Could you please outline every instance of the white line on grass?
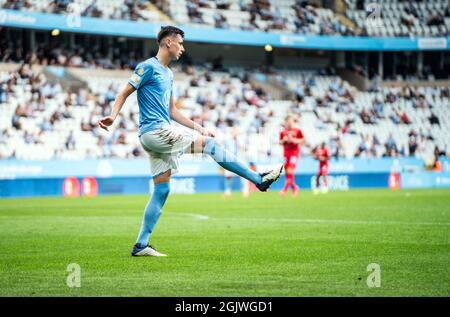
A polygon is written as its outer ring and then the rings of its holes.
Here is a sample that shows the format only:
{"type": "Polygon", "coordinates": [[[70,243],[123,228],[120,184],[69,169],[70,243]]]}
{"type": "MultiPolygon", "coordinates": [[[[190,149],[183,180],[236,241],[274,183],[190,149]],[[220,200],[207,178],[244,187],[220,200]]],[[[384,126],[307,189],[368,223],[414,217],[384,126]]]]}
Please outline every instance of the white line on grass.
{"type": "Polygon", "coordinates": [[[192,217],[197,219],[205,221],[210,219],[209,218],[209,217],[204,215],[193,213],[185,213],[169,212],[168,214],[172,215],[181,216],[179,215],[184,216],[184,215],[192,217]]]}

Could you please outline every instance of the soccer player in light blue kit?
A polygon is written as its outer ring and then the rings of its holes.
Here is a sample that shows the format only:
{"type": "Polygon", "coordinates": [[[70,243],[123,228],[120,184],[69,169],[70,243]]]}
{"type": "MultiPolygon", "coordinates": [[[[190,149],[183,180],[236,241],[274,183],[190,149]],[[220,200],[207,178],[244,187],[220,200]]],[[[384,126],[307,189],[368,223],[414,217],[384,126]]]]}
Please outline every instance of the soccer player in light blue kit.
{"type": "Polygon", "coordinates": [[[184,32],[178,28],[171,26],[162,27],[157,37],[159,48],[157,55],[139,64],[136,68],[127,85],[116,97],[111,115],[100,119],[98,123],[100,127],[108,131],[108,127],[112,125],[128,96],[136,90],[140,114],[139,119],[139,138],[143,147],[149,155],[152,175],[154,183],[154,192],[145,209],[142,225],[136,242],[131,252],[131,256],[167,256],[157,251],[147,243],[154,229],[170,191],[169,183],[171,175],[177,172],[179,156],[184,153],[205,153],[209,155],[222,167],[254,183],[260,191],[267,191],[271,184],[278,179],[282,171],[283,165],[279,165],[269,172],[259,174],[251,170],[235,156],[215,141],[214,132],[199,125],[183,115],[175,106],[172,95],[173,89],[173,74],[168,65],[173,60],[178,60],[184,51],[183,43],[184,32]],[[171,125],[171,119],[190,129],[181,129],[171,125]]]}

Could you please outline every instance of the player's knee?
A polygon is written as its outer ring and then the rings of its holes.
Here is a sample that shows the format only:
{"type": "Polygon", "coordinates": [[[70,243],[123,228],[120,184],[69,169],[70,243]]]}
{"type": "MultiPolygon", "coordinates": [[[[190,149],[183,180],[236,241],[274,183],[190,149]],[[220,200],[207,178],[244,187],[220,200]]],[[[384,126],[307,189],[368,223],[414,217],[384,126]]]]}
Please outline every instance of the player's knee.
{"type": "Polygon", "coordinates": [[[171,170],[169,170],[159,175],[154,177],[153,180],[155,185],[162,183],[166,183],[170,182],[171,172],[171,170]]]}

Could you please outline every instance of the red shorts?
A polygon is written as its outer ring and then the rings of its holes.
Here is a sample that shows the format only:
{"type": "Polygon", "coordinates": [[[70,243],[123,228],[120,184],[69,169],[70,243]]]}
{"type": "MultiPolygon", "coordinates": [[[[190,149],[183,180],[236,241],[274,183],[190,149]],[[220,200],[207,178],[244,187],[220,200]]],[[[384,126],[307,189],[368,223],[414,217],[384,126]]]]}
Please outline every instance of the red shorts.
{"type": "Polygon", "coordinates": [[[285,159],[284,163],[285,169],[288,168],[296,169],[295,168],[298,162],[299,158],[299,157],[295,155],[290,155],[292,156],[285,156],[284,159],[285,159]]]}
{"type": "Polygon", "coordinates": [[[325,165],[321,165],[319,166],[319,170],[317,174],[318,175],[327,175],[328,173],[328,164],[323,164],[325,165]]]}

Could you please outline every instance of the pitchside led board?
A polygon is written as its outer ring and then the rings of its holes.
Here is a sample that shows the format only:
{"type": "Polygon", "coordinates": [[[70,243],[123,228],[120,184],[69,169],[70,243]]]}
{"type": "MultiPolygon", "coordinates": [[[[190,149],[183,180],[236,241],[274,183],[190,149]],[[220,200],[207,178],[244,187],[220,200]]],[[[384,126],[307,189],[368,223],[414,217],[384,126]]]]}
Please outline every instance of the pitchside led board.
{"type": "MultiPolygon", "coordinates": [[[[113,159],[107,160],[65,161],[0,161],[0,197],[64,196],[68,197],[91,196],[110,194],[142,194],[151,192],[151,182],[149,161],[145,159],[134,159],[131,165],[130,160],[113,159]]],[[[408,158],[395,159],[382,158],[380,159],[349,159],[331,160],[330,165],[330,175],[328,181],[328,186],[331,191],[340,191],[358,188],[450,188],[450,159],[443,159],[441,172],[424,171],[423,160],[408,158]]],[[[216,192],[223,191],[224,182],[221,171],[216,163],[211,161],[195,162],[182,158],[179,173],[174,175],[171,184],[171,193],[186,194],[191,194],[199,192],[216,192]]],[[[317,168],[317,161],[311,158],[302,158],[295,172],[296,181],[303,190],[315,189],[315,175],[317,168]]],[[[274,162],[256,162],[258,170],[263,170],[273,165],[274,162]]],[[[242,183],[236,176],[233,181],[233,190],[240,190],[242,183]]],[[[284,179],[274,183],[273,190],[281,189],[284,179]]]]}

